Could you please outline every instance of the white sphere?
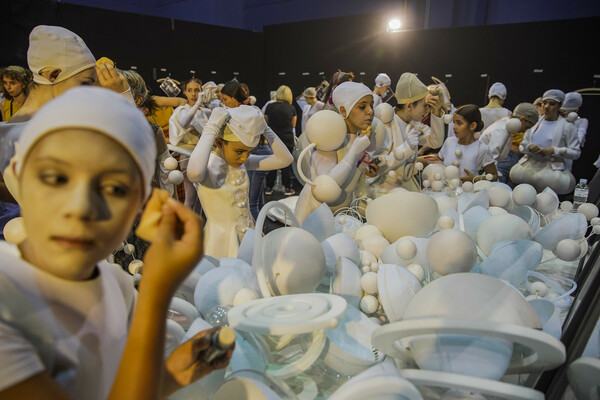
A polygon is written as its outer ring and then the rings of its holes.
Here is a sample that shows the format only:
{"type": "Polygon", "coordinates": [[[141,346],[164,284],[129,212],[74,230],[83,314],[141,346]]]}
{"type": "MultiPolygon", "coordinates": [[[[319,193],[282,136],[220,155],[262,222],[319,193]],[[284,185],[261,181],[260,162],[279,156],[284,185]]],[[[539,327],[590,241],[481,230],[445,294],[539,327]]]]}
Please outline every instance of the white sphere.
{"type": "Polygon", "coordinates": [[[593,225],[593,229],[592,230],[594,234],[600,234],[600,225],[593,225]]]}
{"type": "Polygon", "coordinates": [[[571,261],[576,260],[579,256],[581,252],[581,248],[578,242],[572,239],[564,239],[558,242],[557,246],[555,250],[556,255],[561,259],[565,261],[571,261]]]}
{"type": "Polygon", "coordinates": [[[436,192],[439,192],[443,190],[444,186],[444,182],[440,180],[436,180],[431,183],[432,190],[436,192]]]}
{"type": "Polygon", "coordinates": [[[164,167],[169,171],[174,170],[176,169],[178,165],[178,161],[173,157],[167,157],[163,162],[164,167]]]}
{"type": "Polygon", "coordinates": [[[346,218],[342,217],[341,217],[337,219],[337,223],[342,226],[345,225],[346,221],[346,218]]]}
{"type": "Polygon", "coordinates": [[[502,214],[498,215],[494,215],[484,220],[481,224],[477,232],[477,244],[484,254],[489,255],[494,244],[504,240],[512,240],[521,239],[530,240],[533,234],[529,225],[522,219],[516,215],[508,214],[502,214]]]}
{"type": "Polygon", "coordinates": [[[314,184],[311,188],[311,191],[316,200],[323,203],[334,202],[340,197],[342,193],[342,189],[332,177],[328,175],[320,175],[314,180],[314,184]]]}
{"type": "Polygon", "coordinates": [[[453,161],[452,165],[456,166],[457,167],[461,166],[460,165],[460,161],[458,160],[454,160],[456,161],[453,161]]]}
{"type": "Polygon", "coordinates": [[[516,186],[513,190],[512,196],[513,200],[516,205],[532,205],[536,199],[537,193],[533,186],[525,183],[523,183],[516,186]]]}
{"type": "Polygon", "coordinates": [[[491,215],[507,214],[508,212],[503,208],[498,207],[494,206],[490,206],[492,207],[488,207],[488,211],[489,211],[491,215]]]}
{"type": "Polygon", "coordinates": [[[363,266],[362,269],[363,274],[365,274],[369,272],[371,272],[371,270],[369,266],[363,266]]]}
{"type": "Polygon", "coordinates": [[[255,104],[257,100],[255,96],[251,95],[250,97],[249,95],[249,103],[250,105],[254,105],[255,104]]]}
{"type": "Polygon", "coordinates": [[[451,229],[453,228],[455,224],[455,219],[450,216],[443,216],[439,218],[438,223],[441,229],[445,230],[446,229],[451,229]]]}
{"type": "Polygon", "coordinates": [[[456,178],[454,179],[452,179],[450,183],[452,187],[458,187],[460,184],[460,180],[456,178]]]}
{"type": "Polygon", "coordinates": [[[377,280],[377,273],[375,272],[367,272],[362,276],[360,281],[361,287],[363,291],[370,294],[374,294],[378,293],[377,280]]]}
{"type": "Polygon", "coordinates": [[[453,118],[452,114],[445,114],[443,117],[443,122],[447,125],[451,123],[453,119],[453,118]]]}
{"type": "Polygon", "coordinates": [[[489,202],[490,206],[500,207],[501,208],[505,208],[509,206],[511,198],[511,194],[506,188],[496,186],[489,191],[489,202]]]}
{"type": "Polygon", "coordinates": [[[373,254],[377,258],[379,258],[383,250],[390,245],[388,240],[381,236],[373,236],[362,239],[359,246],[359,249],[368,251],[373,254]]]}
{"type": "Polygon", "coordinates": [[[6,242],[17,245],[21,243],[26,239],[27,235],[25,230],[23,217],[17,217],[8,221],[5,226],[3,232],[6,242]]]}
{"type": "Polygon", "coordinates": [[[589,222],[592,218],[598,217],[599,211],[598,207],[595,204],[591,203],[584,203],[578,207],[577,212],[583,214],[589,222]]]}
{"type": "Polygon", "coordinates": [[[382,121],[385,125],[389,123],[393,120],[395,113],[393,107],[388,103],[382,103],[375,107],[374,111],[375,117],[382,121]]]}
{"type": "Polygon", "coordinates": [[[417,252],[417,248],[414,242],[409,239],[400,239],[397,243],[396,247],[396,251],[399,256],[404,259],[407,260],[414,258],[417,252]]]}
{"type": "Polygon", "coordinates": [[[178,170],[171,170],[168,175],[168,179],[172,184],[177,185],[182,183],[184,179],[184,176],[182,172],[178,170]]]}
{"type": "Polygon", "coordinates": [[[406,267],[410,272],[414,274],[419,281],[423,281],[425,273],[423,267],[419,264],[413,263],[411,264],[410,264],[406,267]]]}
{"type": "Polygon", "coordinates": [[[459,170],[456,166],[452,165],[448,165],[444,170],[444,175],[446,179],[450,180],[459,178],[460,174],[459,170]]]}
{"type": "Polygon", "coordinates": [[[253,289],[245,287],[241,289],[234,295],[233,300],[233,306],[236,306],[259,298],[259,295],[253,289]]]}
{"type": "Polygon", "coordinates": [[[577,113],[575,112],[569,112],[566,117],[567,121],[572,122],[576,121],[578,118],[579,117],[577,113]]]}
{"type": "Polygon", "coordinates": [[[422,184],[424,188],[429,188],[430,186],[430,181],[428,180],[424,180],[422,184]]]}
{"type": "Polygon", "coordinates": [[[359,227],[354,233],[353,237],[357,245],[360,246],[361,241],[366,238],[373,236],[378,236],[383,237],[383,233],[379,229],[378,227],[370,224],[366,224],[359,227]]]}
{"type": "Polygon", "coordinates": [[[548,215],[554,212],[558,207],[558,200],[555,196],[550,193],[546,192],[542,192],[536,195],[536,200],[533,205],[534,209],[545,215],[548,215]]]}
{"type": "Polygon", "coordinates": [[[560,205],[560,209],[566,212],[570,212],[573,208],[573,203],[569,201],[562,201],[560,205]]]}
{"type": "Polygon", "coordinates": [[[463,191],[468,193],[473,191],[474,185],[472,182],[464,182],[462,185],[462,187],[463,191]]]}
{"type": "Polygon", "coordinates": [[[131,261],[128,266],[128,269],[130,273],[134,275],[140,273],[141,270],[143,266],[143,261],[139,260],[136,259],[136,260],[131,261]]]}
{"type": "Polygon", "coordinates": [[[378,273],[379,268],[379,264],[377,263],[372,263],[370,267],[372,271],[376,273],[377,271],[378,273]]]}
{"type": "Polygon", "coordinates": [[[370,265],[377,262],[377,259],[373,254],[366,250],[359,250],[361,262],[361,265],[370,267],[370,265]]]}
{"type": "Polygon", "coordinates": [[[466,272],[470,271],[477,261],[477,249],[475,244],[469,235],[459,230],[451,229],[439,231],[432,235],[427,246],[427,259],[429,263],[438,274],[444,275],[461,272],[466,272]]]}
{"type": "Polygon", "coordinates": [[[387,194],[379,197],[368,204],[366,210],[366,216],[368,223],[377,226],[384,236],[390,242],[394,242],[400,238],[405,236],[426,237],[433,229],[437,223],[438,215],[438,203],[430,197],[421,193],[403,191],[387,194]]]}
{"type": "Polygon", "coordinates": [[[371,314],[376,312],[379,307],[379,303],[376,297],[375,297],[371,295],[366,295],[361,299],[360,303],[360,307],[362,311],[366,314],[371,314]]]}
{"type": "Polygon", "coordinates": [[[132,244],[126,244],[123,249],[123,250],[126,254],[131,255],[134,253],[135,249],[134,245],[132,244]]]}
{"type": "Polygon", "coordinates": [[[458,148],[455,152],[456,157],[460,158],[462,155],[462,151],[459,149],[458,148]]]}
{"type": "Polygon", "coordinates": [[[422,171],[424,168],[424,166],[422,162],[419,162],[415,163],[415,170],[420,171],[422,171]]]}
{"type": "Polygon", "coordinates": [[[493,175],[489,173],[485,175],[486,180],[491,181],[492,181],[493,177],[493,175]]]}
{"type": "Polygon", "coordinates": [[[540,281],[536,281],[538,282],[534,282],[529,286],[528,291],[531,295],[542,297],[546,296],[548,292],[548,288],[546,284],[540,281]]]}
{"type": "Polygon", "coordinates": [[[428,180],[431,182],[437,180],[441,180],[444,175],[445,165],[441,163],[432,163],[427,165],[422,172],[423,178],[424,180],[428,180]]]}
{"type": "Polygon", "coordinates": [[[305,132],[306,137],[310,143],[315,143],[318,150],[325,151],[333,151],[342,146],[346,137],[346,132],[347,128],[343,117],[336,112],[329,110],[323,110],[314,114],[307,122],[305,132]]]}
{"type": "Polygon", "coordinates": [[[522,127],[521,121],[517,118],[510,118],[506,123],[506,129],[508,133],[512,135],[513,134],[518,132],[521,131],[522,127]]]}
{"type": "Polygon", "coordinates": [[[600,219],[599,217],[595,217],[591,219],[590,222],[591,225],[594,226],[600,225],[600,219]]]}
{"type": "Polygon", "coordinates": [[[439,173],[435,173],[434,176],[435,181],[441,180],[442,179],[442,175],[439,173]]]}

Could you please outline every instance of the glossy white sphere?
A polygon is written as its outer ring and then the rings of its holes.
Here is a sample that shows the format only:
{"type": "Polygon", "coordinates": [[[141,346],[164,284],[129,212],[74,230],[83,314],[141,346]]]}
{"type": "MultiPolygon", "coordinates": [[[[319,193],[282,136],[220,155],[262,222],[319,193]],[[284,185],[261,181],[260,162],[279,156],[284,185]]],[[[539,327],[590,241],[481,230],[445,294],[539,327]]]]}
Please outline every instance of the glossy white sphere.
{"type": "Polygon", "coordinates": [[[443,276],[454,273],[470,271],[477,261],[477,249],[475,244],[469,235],[459,230],[452,229],[448,229],[437,232],[431,237],[427,246],[427,259],[429,263],[437,273],[443,276]]]}
{"type": "Polygon", "coordinates": [[[417,252],[417,248],[414,242],[409,239],[400,239],[396,245],[396,251],[399,256],[404,259],[407,260],[414,258],[417,252]]]}
{"type": "Polygon", "coordinates": [[[178,165],[178,161],[173,157],[167,157],[163,162],[164,167],[168,170],[170,171],[176,169],[178,165]]]}
{"type": "Polygon", "coordinates": [[[361,299],[360,303],[360,307],[362,311],[366,314],[371,314],[376,312],[379,307],[379,303],[376,297],[375,297],[371,295],[366,295],[361,299]]]}
{"type": "Polygon", "coordinates": [[[577,212],[582,214],[586,216],[586,220],[590,221],[593,218],[598,217],[599,211],[598,207],[595,204],[591,203],[584,203],[578,207],[577,212]]]}
{"type": "Polygon", "coordinates": [[[473,191],[474,185],[472,182],[464,182],[462,185],[462,187],[463,191],[468,193],[473,191]]]}
{"type": "Polygon", "coordinates": [[[593,225],[593,229],[592,230],[594,234],[600,234],[600,225],[593,225]]]}
{"type": "Polygon", "coordinates": [[[393,120],[394,116],[394,110],[392,106],[388,103],[382,103],[375,107],[374,114],[375,112],[375,117],[382,121],[385,125],[389,123],[393,120]]]}
{"type": "Polygon", "coordinates": [[[361,287],[363,291],[370,294],[374,294],[378,293],[377,278],[377,273],[375,272],[367,272],[362,276],[360,281],[361,287]]]}
{"type": "Polygon", "coordinates": [[[576,241],[572,239],[564,239],[558,242],[557,246],[555,250],[556,255],[561,259],[567,261],[571,261],[576,260],[580,256],[581,250],[580,244],[576,241]]]}
{"type": "Polygon", "coordinates": [[[323,110],[314,114],[307,122],[305,132],[307,138],[310,143],[315,143],[317,149],[324,151],[333,151],[341,147],[345,140],[347,127],[343,117],[336,112],[329,110],[323,110]]]}
{"type": "Polygon", "coordinates": [[[516,205],[531,205],[535,202],[537,194],[535,188],[531,185],[523,183],[516,186],[513,190],[512,196],[513,200],[516,205]]]}
{"type": "Polygon", "coordinates": [[[178,170],[171,170],[168,175],[168,179],[172,184],[177,185],[182,183],[184,179],[184,176],[182,172],[178,170]]]}
{"type": "Polygon", "coordinates": [[[446,229],[451,229],[453,228],[455,224],[455,219],[450,216],[443,216],[439,218],[438,223],[441,229],[445,230],[446,229]]]}

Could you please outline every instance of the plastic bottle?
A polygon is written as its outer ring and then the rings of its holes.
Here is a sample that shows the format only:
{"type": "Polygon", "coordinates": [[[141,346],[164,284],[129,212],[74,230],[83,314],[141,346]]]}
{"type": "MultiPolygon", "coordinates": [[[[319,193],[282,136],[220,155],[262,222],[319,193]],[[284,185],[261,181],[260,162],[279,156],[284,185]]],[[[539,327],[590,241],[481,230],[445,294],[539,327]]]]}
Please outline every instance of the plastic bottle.
{"type": "Polygon", "coordinates": [[[586,179],[580,179],[580,182],[576,186],[574,191],[573,206],[572,212],[577,212],[578,207],[587,202],[589,190],[586,179]]]}
{"type": "Polygon", "coordinates": [[[277,170],[277,173],[275,182],[273,188],[274,191],[279,192],[283,192],[284,190],[284,188],[282,182],[282,174],[281,170],[277,170]]]}
{"type": "Polygon", "coordinates": [[[216,332],[212,335],[211,340],[212,345],[205,351],[202,357],[205,362],[209,364],[215,359],[219,357],[232,347],[235,341],[236,336],[234,330],[228,327],[222,327],[216,332]]]}

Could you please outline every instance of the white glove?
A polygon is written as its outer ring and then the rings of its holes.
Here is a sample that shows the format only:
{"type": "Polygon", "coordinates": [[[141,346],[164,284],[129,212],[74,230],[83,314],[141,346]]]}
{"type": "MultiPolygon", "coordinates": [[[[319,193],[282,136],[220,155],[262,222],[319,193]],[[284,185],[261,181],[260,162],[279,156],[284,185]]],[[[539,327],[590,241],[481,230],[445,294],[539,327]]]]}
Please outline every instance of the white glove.
{"type": "Polygon", "coordinates": [[[356,138],[352,144],[351,149],[350,147],[349,153],[351,153],[353,157],[360,158],[364,153],[366,151],[370,144],[370,139],[367,135],[363,135],[356,138]]]}
{"type": "Polygon", "coordinates": [[[205,133],[217,135],[222,126],[224,125],[229,117],[229,115],[224,108],[220,107],[213,109],[210,117],[204,128],[203,133],[205,133]]]}
{"type": "Polygon", "coordinates": [[[411,148],[415,148],[419,143],[419,137],[421,133],[420,131],[414,128],[413,128],[408,132],[407,136],[406,141],[411,148]]]}

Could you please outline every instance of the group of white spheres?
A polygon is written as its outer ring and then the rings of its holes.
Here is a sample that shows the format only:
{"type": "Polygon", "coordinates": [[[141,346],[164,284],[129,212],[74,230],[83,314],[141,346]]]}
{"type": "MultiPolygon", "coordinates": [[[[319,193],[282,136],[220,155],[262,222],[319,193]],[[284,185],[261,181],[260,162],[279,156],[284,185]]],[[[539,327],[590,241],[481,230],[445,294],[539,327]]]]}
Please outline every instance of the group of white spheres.
{"type": "Polygon", "coordinates": [[[447,229],[436,232],[430,239],[427,246],[427,259],[430,265],[438,274],[443,276],[454,273],[467,272],[471,270],[477,261],[477,249],[475,244],[469,235],[462,231],[454,229],[447,229]]]}
{"type": "Polygon", "coordinates": [[[178,161],[173,157],[167,157],[163,162],[163,166],[169,171],[168,178],[169,182],[175,185],[181,184],[184,180],[184,176],[182,172],[176,169],[178,165],[178,161]]]}

